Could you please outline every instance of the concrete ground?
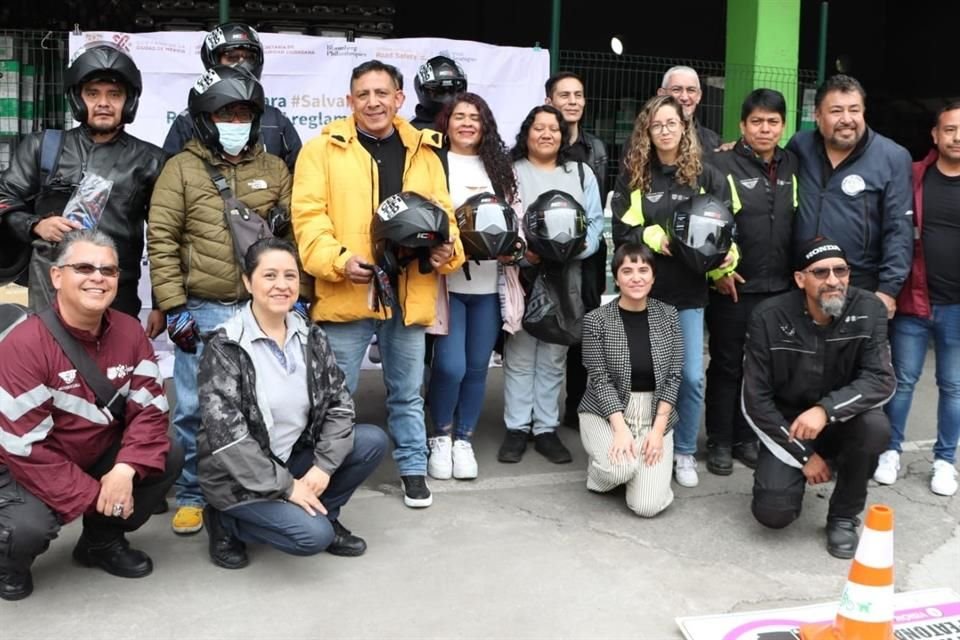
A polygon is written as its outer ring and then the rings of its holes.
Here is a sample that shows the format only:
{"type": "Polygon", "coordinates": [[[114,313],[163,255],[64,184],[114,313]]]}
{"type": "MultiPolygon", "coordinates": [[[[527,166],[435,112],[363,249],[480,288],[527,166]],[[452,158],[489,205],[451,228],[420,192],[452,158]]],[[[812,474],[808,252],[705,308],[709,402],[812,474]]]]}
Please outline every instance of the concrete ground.
{"type": "MultiPolygon", "coordinates": [[[[387,460],[344,510],[342,520],[370,543],[363,558],[291,557],[267,548],[251,548],[251,566],[235,572],[214,567],[207,558],[205,533],[181,538],[169,531],[169,515],[156,517],[130,539],[153,556],[156,571],[144,580],[126,580],[74,565],[69,556],[80,530],[77,523],[68,526],[34,566],[35,594],[21,603],[0,603],[0,638],[406,638],[681,638],[674,617],[767,608],[836,600],[850,565],[825,553],[823,527],[830,485],[808,491],[802,517],[785,531],[769,531],[753,522],[749,509],[752,473],[741,465],[727,479],[710,475],[701,467],[701,485],[695,489],[677,488],[674,505],[655,519],[641,520],[626,510],[622,491],[598,496],[585,490],[585,461],[577,432],[564,428],[561,436],[574,452],[574,464],[553,466],[530,448],[521,464],[504,466],[494,460],[502,435],[502,374],[495,368],[490,375],[486,407],[475,441],[481,476],[473,482],[431,481],[435,499],[432,508],[415,511],[402,506],[394,464],[387,460]]],[[[936,394],[930,365],[917,395],[908,438],[922,445],[905,452],[902,477],[894,487],[870,487],[870,501],[888,504],[896,510],[896,584],[898,591],[946,586],[960,592],[960,498],[941,498],[929,493],[930,443],[935,435],[936,394]]],[[[378,371],[366,371],[358,395],[358,420],[384,424],[383,393],[378,371]]]]}

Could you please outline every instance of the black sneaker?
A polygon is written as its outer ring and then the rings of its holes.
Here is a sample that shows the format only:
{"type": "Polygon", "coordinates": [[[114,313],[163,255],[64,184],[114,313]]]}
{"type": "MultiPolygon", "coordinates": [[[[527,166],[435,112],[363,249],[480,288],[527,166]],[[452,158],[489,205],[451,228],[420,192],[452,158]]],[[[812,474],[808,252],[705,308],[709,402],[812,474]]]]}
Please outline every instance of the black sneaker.
{"type": "Polygon", "coordinates": [[[755,441],[734,444],[732,448],[732,457],[738,460],[749,468],[756,469],[758,463],[759,449],[759,443],[755,441]]]}
{"type": "Polygon", "coordinates": [[[535,443],[535,450],[544,456],[551,462],[558,464],[568,463],[572,462],[572,456],[570,452],[562,442],[555,431],[534,435],[535,443]]]}
{"type": "Polygon", "coordinates": [[[414,508],[425,508],[431,506],[432,502],[432,495],[424,475],[410,475],[406,476],[401,476],[401,481],[404,492],[404,504],[409,507],[414,508]]]}
{"type": "Polygon", "coordinates": [[[528,435],[526,431],[507,429],[504,439],[498,452],[497,458],[499,462],[506,463],[515,463],[520,462],[526,449],[528,435]]]}
{"type": "Polygon", "coordinates": [[[733,460],[731,446],[708,443],[706,457],[706,463],[707,469],[710,473],[721,476],[730,476],[733,472],[733,460]]]}
{"type": "Polygon", "coordinates": [[[329,554],[346,557],[354,557],[362,555],[366,551],[367,545],[365,540],[355,535],[348,529],[341,524],[338,520],[333,520],[332,525],[335,533],[335,537],[333,541],[326,550],[329,554]]]}
{"type": "Polygon", "coordinates": [[[25,572],[0,571],[0,599],[11,601],[15,601],[23,599],[29,596],[33,590],[32,576],[29,570],[25,572]]]}
{"type": "Polygon", "coordinates": [[[209,505],[205,505],[203,513],[203,518],[209,541],[208,549],[210,558],[215,565],[228,569],[239,569],[247,566],[249,562],[245,544],[229,533],[223,526],[218,512],[209,505]]]}

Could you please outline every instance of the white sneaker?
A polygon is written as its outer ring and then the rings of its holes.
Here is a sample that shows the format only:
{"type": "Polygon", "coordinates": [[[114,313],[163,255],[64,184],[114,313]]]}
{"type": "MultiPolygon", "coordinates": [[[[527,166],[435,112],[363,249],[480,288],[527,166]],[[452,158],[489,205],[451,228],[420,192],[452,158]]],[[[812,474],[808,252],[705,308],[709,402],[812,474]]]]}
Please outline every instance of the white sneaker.
{"type": "Polygon", "coordinates": [[[954,465],[945,460],[937,459],[933,464],[930,484],[930,488],[933,493],[942,496],[952,496],[958,491],[958,472],[954,465]]]}
{"type": "Polygon", "coordinates": [[[450,436],[440,436],[428,439],[428,445],[430,453],[428,463],[428,474],[435,479],[442,480],[451,479],[453,470],[452,451],[452,440],[450,436]]]}
{"type": "Polygon", "coordinates": [[[465,440],[457,440],[453,443],[452,456],[452,472],[454,478],[464,480],[475,479],[478,474],[478,466],[471,443],[465,440]]]}
{"type": "Polygon", "coordinates": [[[689,454],[675,454],[675,466],[674,470],[676,482],[681,486],[690,488],[698,486],[699,481],[697,470],[697,463],[695,457],[689,454]]]}
{"type": "Polygon", "coordinates": [[[888,450],[880,455],[878,465],[872,478],[878,483],[884,485],[892,485],[896,482],[900,468],[900,453],[894,450],[888,450]]]}

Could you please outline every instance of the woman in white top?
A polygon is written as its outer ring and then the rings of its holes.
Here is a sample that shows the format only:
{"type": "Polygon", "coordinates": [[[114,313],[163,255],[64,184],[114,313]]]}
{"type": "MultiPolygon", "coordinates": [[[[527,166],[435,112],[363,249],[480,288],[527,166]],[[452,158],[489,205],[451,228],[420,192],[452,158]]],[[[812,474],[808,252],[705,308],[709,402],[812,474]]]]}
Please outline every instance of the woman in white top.
{"type": "MultiPolygon", "coordinates": [[[[471,479],[477,477],[477,465],[470,441],[478,421],[483,402],[489,361],[501,328],[500,300],[498,291],[501,263],[492,260],[480,261],[468,260],[464,268],[448,276],[446,282],[449,298],[448,333],[435,340],[427,398],[436,435],[429,440],[430,453],[428,473],[436,479],[471,479]]],[[[444,107],[437,119],[437,129],[447,135],[446,162],[448,185],[454,207],[460,207],[469,197],[482,193],[494,193],[512,204],[517,196],[516,182],[506,147],[498,132],[496,122],[488,105],[479,95],[463,92],[444,107]]]]}

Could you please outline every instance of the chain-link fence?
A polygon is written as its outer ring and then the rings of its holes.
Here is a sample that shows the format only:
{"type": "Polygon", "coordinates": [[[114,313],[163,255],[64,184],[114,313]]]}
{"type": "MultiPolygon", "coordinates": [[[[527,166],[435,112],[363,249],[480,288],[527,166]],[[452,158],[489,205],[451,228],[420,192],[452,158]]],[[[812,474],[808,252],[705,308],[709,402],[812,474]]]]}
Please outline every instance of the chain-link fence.
{"type": "Polygon", "coordinates": [[[63,75],[68,56],[67,33],[50,31],[0,31],[0,171],[8,166],[10,156],[20,136],[44,128],[65,128],[67,112],[63,89],[63,75]]]}
{"type": "MultiPolygon", "coordinates": [[[[630,136],[636,115],[646,100],[655,94],[661,86],[663,74],[674,65],[685,65],[696,69],[701,79],[702,98],[696,115],[701,123],[717,132],[722,132],[725,118],[724,99],[727,88],[737,96],[737,112],[732,116],[739,120],[739,100],[755,87],[765,87],[780,90],[788,100],[789,117],[798,113],[804,89],[815,86],[815,71],[767,67],[737,66],[726,69],[723,62],[630,55],[562,50],[560,54],[559,69],[576,73],[585,81],[588,105],[583,127],[606,142],[609,158],[607,190],[613,188],[622,146],[630,136]]],[[[799,122],[796,118],[793,125],[798,126],[799,122]]]]}

